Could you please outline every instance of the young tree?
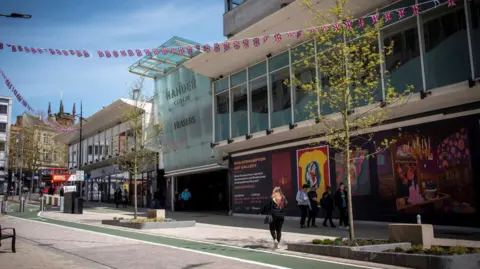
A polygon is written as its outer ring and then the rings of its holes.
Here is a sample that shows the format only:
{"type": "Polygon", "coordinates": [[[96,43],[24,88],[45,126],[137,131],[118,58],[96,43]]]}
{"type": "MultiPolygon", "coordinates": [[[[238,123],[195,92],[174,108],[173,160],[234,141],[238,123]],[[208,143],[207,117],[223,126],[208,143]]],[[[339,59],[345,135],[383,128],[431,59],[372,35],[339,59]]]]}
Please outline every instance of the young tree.
{"type": "MultiPolygon", "coordinates": [[[[324,136],[326,143],[342,156],[342,162],[346,177],[346,186],[348,195],[348,217],[350,224],[349,235],[351,240],[355,239],[352,204],[352,194],[350,169],[351,163],[354,159],[352,153],[363,148],[373,142],[373,134],[368,134],[368,129],[380,125],[392,117],[392,108],[405,101],[411,89],[407,87],[399,93],[388,82],[382,83],[385,73],[383,66],[385,56],[391,53],[394,44],[385,45],[379,45],[379,35],[383,22],[380,17],[378,22],[373,24],[369,18],[365,19],[363,26],[354,18],[351,11],[347,9],[348,0],[335,0],[329,8],[320,10],[309,0],[303,0],[302,3],[312,14],[314,18],[310,25],[318,30],[307,32],[309,38],[313,40],[310,45],[304,46],[302,50],[294,51],[296,57],[302,59],[293,69],[318,68],[318,77],[308,84],[291,74],[292,82],[296,88],[318,97],[304,108],[309,111],[312,118],[316,118],[318,123],[313,130],[314,134],[324,136]],[[311,55],[315,57],[306,58],[311,55]]],[[[378,151],[390,146],[392,142],[386,140],[376,146],[375,152],[371,152],[361,158],[373,157],[378,151]]]]}
{"type": "Polygon", "coordinates": [[[161,135],[163,130],[162,125],[154,122],[152,116],[147,118],[145,114],[152,113],[153,105],[153,101],[145,93],[143,86],[143,78],[142,78],[134,84],[129,91],[129,97],[128,104],[122,107],[123,112],[120,117],[122,122],[127,126],[126,138],[125,142],[120,141],[120,144],[125,143],[124,147],[119,149],[118,156],[114,157],[112,162],[118,165],[121,171],[128,171],[134,182],[134,219],[136,219],[138,214],[137,199],[137,175],[139,171],[144,171],[154,166],[157,162],[157,153],[160,149],[157,143],[157,137],[161,135]],[[149,123],[146,119],[150,119],[149,123]]]}

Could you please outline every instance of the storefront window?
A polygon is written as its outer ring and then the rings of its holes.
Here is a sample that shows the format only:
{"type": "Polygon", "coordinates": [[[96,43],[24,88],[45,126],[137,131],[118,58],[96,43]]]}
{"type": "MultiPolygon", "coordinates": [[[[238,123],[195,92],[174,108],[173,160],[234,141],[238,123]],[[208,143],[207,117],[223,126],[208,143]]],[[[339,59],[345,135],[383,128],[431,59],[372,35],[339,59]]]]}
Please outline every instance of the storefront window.
{"type": "Polygon", "coordinates": [[[423,22],[425,45],[425,53],[424,58],[427,89],[431,89],[459,82],[468,80],[470,76],[470,65],[464,6],[463,1],[456,1],[456,7],[448,7],[445,5],[426,11],[421,15],[423,22]]]}
{"type": "MultiPolygon", "coordinates": [[[[389,46],[393,43],[393,50],[391,54],[385,56],[385,66],[387,73],[385,76],[385,84],[393,87],[397,93],[403,93],[410,85],[414,88],[410,90],[414,92],[419,92],[423,91],[422,74],[420,55],[419,38],[418,36],[417,17],[409,17],[409,18],[392,25],[385,27],[382,31],[385,46],[389,46]]],[[[410,9],[405,9],[406,17],[410,16],[411,12],[410,9]]]]}
{"type": "MultiPolygon", "coordinates": [[[[248,134],[248,119],[247,112],[248,108],[247,95],[247,85],[248,84],[245,83],[232,87],[231,92],[232,100],[232,138],[242,136],[248,134]]],[[[232,86],[233,86],[233,76],[232,77],[232,86]]]]}
{"type": "Polygon", "coordinates": [[[268,115],[268,94],[267,79],[265,75],[264,75],[249,82],[251,106],[251,113],[250,118],[251,128],[250,132],[253,133],[265,130],[269,128],[268,115]]]}
{"type": "Polygon", "coordinates": [[[474,66],[475,74],[475,78],[480,78],[480,2],[478,1],[471,1],[470,7],[471,9],[471,33],[472,47],[474,66]]]}
{"type": "Polygon", "coordinates": [[[257,64],[253,66],[248,68],[248,76],[249,80],[252,80],[266,74],[266,62],[264,61],[262,62],[257,64]]]}
{"type": "Polygon", "coordinates": [[[222,92],[215,95],[215,139],[217,141],[221,141],[229,139],[229,92],[230,91],[226,90],[222,92]]]}
{"type": "Polygon", "coordinates": [[[287,125],[292,122],[291,111],[291,89],[289,81],[290,79],[290,71],[288,66],[270,73],[270,86],[272,94],[271,103],[272,112],[271,115],[271,124],[272,128],[278,127],[282,126],[287,125]]]}
{"type": "MultiPolygon", "coordinates": [[[[295,63],[292,67],[296,82],[294,83],[295,95],[295,122],[299,122],[310,119],[312,115],[317,115],[318,106],[316,86],[316,72],[315,68],[310,67],[306,67],[303,65],[295,65],[295,63]]],[[[314,57],[311,57],[305,60],[309,61],[307,62],[314,61],[314,57]]]]}
{"type": "Polygon", "coordinates": [[[214,83],[214,87],[215,93],[218,93],[228,89],[229,87],[229,82],[228,77],[220,80],[215,81],[214,83]]]}

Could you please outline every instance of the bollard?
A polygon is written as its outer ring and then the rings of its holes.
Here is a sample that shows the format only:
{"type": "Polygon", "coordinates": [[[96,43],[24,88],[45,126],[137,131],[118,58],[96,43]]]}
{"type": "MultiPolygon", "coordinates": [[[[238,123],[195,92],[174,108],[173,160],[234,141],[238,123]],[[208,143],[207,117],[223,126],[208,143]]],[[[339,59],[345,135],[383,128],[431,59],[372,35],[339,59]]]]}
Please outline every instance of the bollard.
{"type": "Polygon", "coordinates": [[[24,201],[25,203],[23,195],[20,199],[20,205],[19,212],[23,212],[24,208],[24,201]]]}
{"type": "Polygon", "coordinates": [[[63,212],[64,210],[64,197],[62,196],[61,195],[59,199],[60,207],[60,212],[63,212]]]}
{"type": "Polygon", "coordinates": [[[45,201],[44,196],[41,196],[40,199],[40,211],[42,212],[44,211],[45,203],[44,203],[45,201]]]}

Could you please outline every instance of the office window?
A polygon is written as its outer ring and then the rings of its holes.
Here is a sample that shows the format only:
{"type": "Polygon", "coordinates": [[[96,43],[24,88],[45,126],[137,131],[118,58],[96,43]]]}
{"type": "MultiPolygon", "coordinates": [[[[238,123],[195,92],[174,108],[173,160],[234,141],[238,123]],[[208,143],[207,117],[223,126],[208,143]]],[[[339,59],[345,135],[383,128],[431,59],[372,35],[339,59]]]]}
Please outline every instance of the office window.
{"type": "Polygon", "coordinates": [[[7,129],[7,124],[5,123],[0,123],[0,133],[5,133],[7,129]]]}
{"type": "Polygon", "coordinates": [[[5,151],[6,144],[4,143],[6,142],[0,142],[0,151],[5,151]]]}
{"type": "Polygon", "coordinates": [[[463,1],[457,1],[455,7],[448,7],[444,5],[425,12],[422,16],[425,42],[425,51],[424,58],[427,89],[432,89],[467,80],[471,77],[470,64],[464,5],[463,1]]]}
{"type": "Polygon", "coordinates": [[[248,118],[247,113],[248,107],[247,94],[246,71],[241,72],[231,76],[231,81],[232,87],[231,91],[232,113],[232,138],[242,136],[248,134],[248,118]]]}
{"type": "Polygon", "coordinates": [[[8,106],[6,105],[0,105],[0,114],[6,115],[8,112],[8,106]]]}
{"type": "Polygon", "coordinates": [[[250,109],[251,113],[250,117],[251,123],[250,133],[253,133],[265,130],[269,128],[268,123],[268,92],[266,72],[266,62],[262,62],[248,69],[249,74],[250,104],[250,109]]]}
{"type": "Polygon", "coordinates": [[[88,148],[88,155],[92,155],[93,153],[93,149],[91,145],[89,145],[88,148]]]}
{"type": "Polygon", "coordinates": [[[53,151],[53,158],[52,159],[54,162],[57,161],[57,151],[53,151]]]}
{"type": "Polygon", "coordinates": [[[227,90],[215,95],[215,103],[216,107],[215,114],[215,141],[221,141],[225,140],[229,138],[229,91],[227,90]]]}
{"type": "Polygon", "coordinates": [[[385,83],[389,82],[396,92],[401,93],[405,91],[407,87],[407,84],[413,86],[413,92],[421,92],[423,89],[420,53],[417,19],[415,17],[411,17],[396,24],[389,26],[382,30],[384,38],[384,42],[385,46],[391,46],[393,41],[393,49],[391,54],[385,57],[385,65],[387,73],[385,77],[385,83]]]}
{"type": "Polygon", "coordinates": [[[43,151],[43,160],[47,161],[49,158],[48,152],[45,148],[43,151]]]}

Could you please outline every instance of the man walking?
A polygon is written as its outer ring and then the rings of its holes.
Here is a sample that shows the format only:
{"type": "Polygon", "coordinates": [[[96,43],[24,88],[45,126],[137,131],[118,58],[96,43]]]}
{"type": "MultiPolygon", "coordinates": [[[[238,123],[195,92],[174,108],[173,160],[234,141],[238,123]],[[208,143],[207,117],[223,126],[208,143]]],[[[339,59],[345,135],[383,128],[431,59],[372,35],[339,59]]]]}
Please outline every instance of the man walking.
{"type": "Polygon", "coordinates": [[[182,210],[186,211],[189,206],[189,200],[190,200],[192,196],[187,187],[181,194],[180,197],[182,206],[182,210]]]}
{"type": "Polygon", "coordinates": [[[310,207],[310,202],[307,191],[308,191],[309,187],[309,185],[305,184],[301,187],[303,188],[297,192],[296,198],[301,214],[300,227],[303,228],[307,228],[305,224],[305,221],[307,216],[307,212],[310,207]]]}
{"type": "Polygon", "coordinates": [[[348,209],[348,198],[346,190],[345,192],[345,187],[343,183],[340,183],[339,188],[335,194],[335,203],[338,208],[339,208],[340,214],[339,226],[344,225],[348,230],[349,226],[347,212],[348,212],[347,207],[348,209]]]}

